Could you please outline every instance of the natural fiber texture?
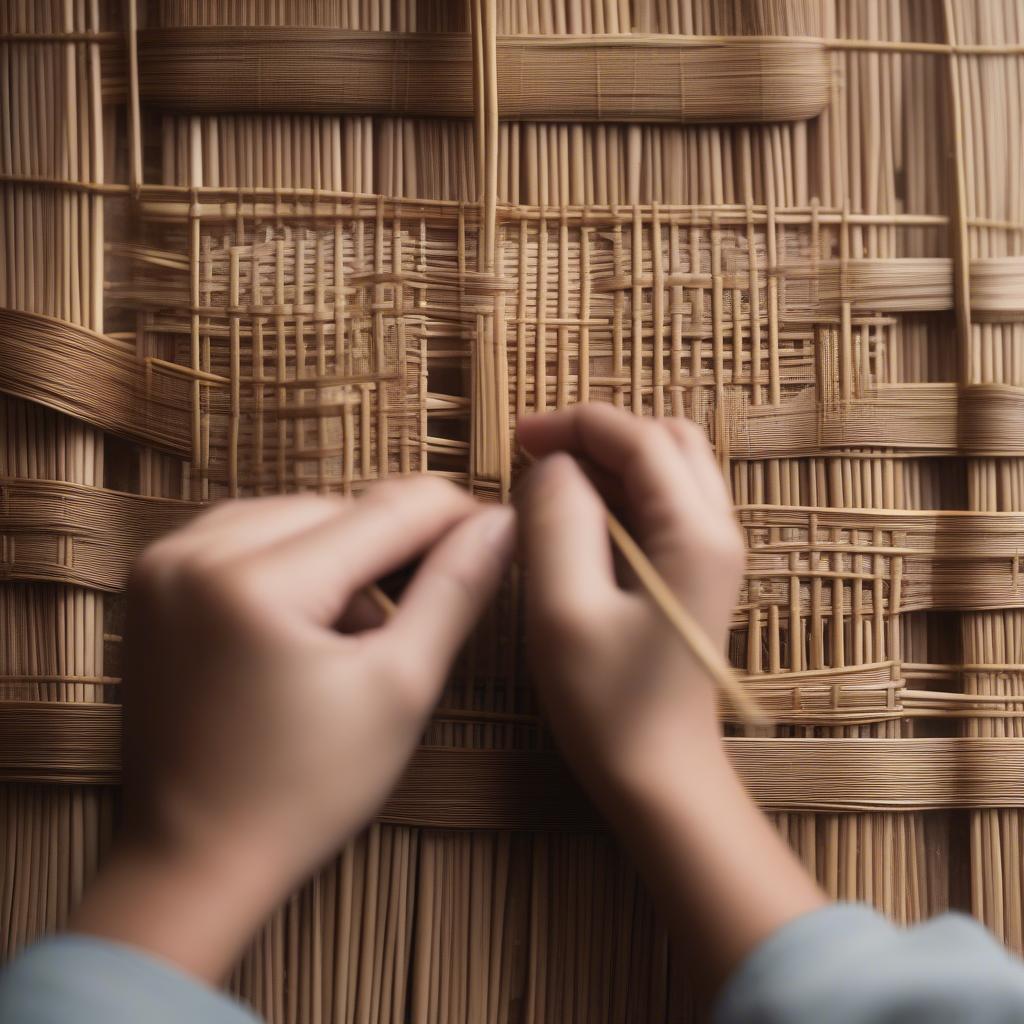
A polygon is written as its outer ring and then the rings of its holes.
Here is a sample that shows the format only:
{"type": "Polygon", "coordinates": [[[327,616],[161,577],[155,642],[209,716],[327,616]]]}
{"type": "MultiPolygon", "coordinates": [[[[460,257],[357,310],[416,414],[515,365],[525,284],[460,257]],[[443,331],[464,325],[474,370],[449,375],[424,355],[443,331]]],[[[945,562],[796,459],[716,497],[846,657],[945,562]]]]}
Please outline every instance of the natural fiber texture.
{"type": "Polygon", "coordinates": [[[0,322],[5,358],[0,364],[0,388],[5,394],[41,404],[103,429],[184,456],[189,446],[189,391],[186,376],[176,364],[163,364],[154,358],[140,363],[130,342],[98,334],[78,325],[39,314],[1,309],[0,322]]]}
{"type": "MultiPolygon", "coordinates": [[[[818,114],[828,98],[828,63],[824,46],[814,40],[688,39],[632,35],[620,37],[529,38],[504,37],[496,41],[496,83],[502,119],[539,121],[750,122],[802,119],[818,114]]],[[[313,30],[220,28],[193,30],[160,30],[140,36],[143,100],[185,111],[295,111],[447,117],[473,117],[473,49],[469,35],[389,34],[313,30]]]]}
{"type": "MultiPolygon", "coordinates": [[[[1019,807],[1024,777],[1024,743],[995,738],[882,740],[729,738],[725,741],[728,754],[754,797],[767,809],[834,811],[871,810],[892,807],[908,809],[1019,807]]],[[[600,820],[552,752],[421,746],[379,816],[380,821],[434,828],[483,828],[516,829],[602,827],[600,820]]],[[[45,783],[108,784],[118,782],[120,708],[116,705],[9,701],[0,725],[0,778],[45,783]]]]}
{"type": "MultiPolygon", "coordinates": [[[[751,553],[728,649],[737,680],[778,725],[772,738],[729,737],[730,754],[755,796],[832,895],[870,901],[901,922],[953,905],[973,912],[1015,950],[1024,950],[1024,428],[1024,7],[1019,0],[593,0],[519,3],[26,0],[0,8],[0,622],[0,954],[59,924],[101,858],[115,821],[122,588],[136,551],[216,498],[297,490],[354,493],[381,475],[442,474],[489,500],[507,499],[520,464],[513,441],[516,416],[582,401],[608,401],[643,415],[688,415],[707,430],[730,484],[751,553]]],[[[523,669],[515,578],[464,657],[407,775],[378,822],[277,914],[246,954],[232,985],[273,1022],[691,1020],[683,958],[556,756],[523,669]]]]}

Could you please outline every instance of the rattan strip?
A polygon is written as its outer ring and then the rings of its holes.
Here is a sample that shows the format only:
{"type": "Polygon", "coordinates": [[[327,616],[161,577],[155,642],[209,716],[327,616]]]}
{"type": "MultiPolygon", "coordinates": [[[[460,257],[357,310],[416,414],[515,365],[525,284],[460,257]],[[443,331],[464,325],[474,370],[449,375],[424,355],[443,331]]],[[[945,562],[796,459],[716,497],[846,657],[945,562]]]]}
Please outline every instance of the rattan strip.
{"type": "MultiPolygon", "coordinates": [[[[900,587],[898,596],[889,596],[887,612],[935,607],[1020,607],[1024,601],[1024,577],[1020,572],[1020,536],[1024,528],[1024,513],[844,509],[746,504],[737,511],[748,538],[748,580],[777,581],[786,591],[773,598],[771,587],[761,586],[760,598],[766,608],[775,603],[788,607],[790,583],[826,578],[900,587]],[[812,565],[821,555],[842,559],[829,566],[812,565]],[[869,560],[874,569],[856,568],[858,560],[869,560]]],[[[203,504],[147,497],[70,483],[0,478],[0,506],[5,553],[0,572],[8,578],[53,580],[113,591],[123,588],[134,559],[145,544],[190,519],[203,504]]],[[[792,609],[799,616],[811,600],[805,589],[792,609]]],[[[741,605],[736,612],[736,624],[745,623],[748,609],[741,605]]]]}
{"type": "MultiPolygon", "coordinates": [[[[502,37],[497,40],[496,69],[502,119],[544,121],[764,122],[804,119],[818,114],[828,98],[829,56],[819,41],[749,38],[695,39],[691,37],[629,35],[593,37],[502,37]]],[[[153,104],[194,111],[292,111],[449,117],[474,116],[471,36],[218,27],[195,29],[158,29],[139,34],[142,100],[153,104]]]]}
{"type": "MultiPolygon", "coordinates": [[[[884,384],[871,387],[865,394],[837,405],[822,404],[813,388],[777,407],[739,407],[726,423],[727,433],[715,440],[734,458],[761,458],[812,455],[853,446],[882,447],[919,455],[950,455],[959,451],[992,455],[1016,454],[1024,449],[1024,389],[1003,385],[884,384]]],[[[198,376],[187,368],[150,358],[142,365],[113,339],[93,337],[75,326],[38,315],[0,310],[0,325],[6,329],[5,357],[0,363],[0,390],[16,397],[30,398],[120,434],[183,453],[189,424],[189,379],[198,376]]],[[[319,377],[318,386],[344,386],[385,379],[378,373],[367,376],[319,377]]],[[[326,311],[292,304],[284,309],[288,318],[304,313],[322,320],[326,311]]],[[[210,388],[229,388],[229,378],[207,373],[197,378],[210,388]]],[[[425,275],[405,275],[410,285],[444,284],[425,275]]],[[[250,318],[280,309],[250,305],[243,308],[250,318]]],[[[206,306],[203,312],[229,314],[225,299],[224,307],[206,306]]],[[[1015,301],[1010,290],[1001,297],[1004,304],[1015,301]]],[[[290,383],[291,388],[302,387],[301,379],[290,383]]],[[[353,288],[359,284],[359,275],[353,275],[353,288]]],[[[243,310],[236,302],[230,312],[243,310]]]]}
{"type": "MultiPolygon", "coordinates": [[[[889,662],[812,669],[776,674],[753,674],[737,672],[745,688],[777,725],[822,725],[878,723],[901,718],[1024,718],[1024,696],[1011,692],[988,693],[964,692],[968,686],[1009,687],[1024,674],[1024,666],[1004,663],[964,665],[889,662]],[[915,681],[933,688],[916,690],[912,685],[915,681]]],[[[0,676],[0,697],[11,699],[73,698],[77,687],[117,688],[122,679],[110,675],[93,677],[39,674],[0,676]]],[[[501,724],[539,729],[543,722],[538,714],[442,706],[435,710],[434,721],[482,726],[501,724]]],[[[742,725],[729,701],[719,701],[723,721],[742,725]]],[[[109,699],[114,689],[105,689],[109,699]]],[[[119,638],[107,637],[112,644],[119,638]]]]}
{"type": "MultiPolygon", "coordinates": [[[[97,181],[86,178],[61,178],[40,174],[0,173],[0,184],[42,187],[63,191],[82,191],[111,196],[135,196],[148,200],[139,207],[152,219],[187,219],[192,205],[182,197],[210,201],[193,211],[208,219],[236,219],[239,215],[310,219],[338,216],[343,210],[325,204],[358,200],[375,203],[382,201],[390,208],[426,210],[461,208],[467,217],[475,217],[474,211],[459,200],[396,197],[344,189],[289,185],[272,186],[144,185],[97,181]]],[[[739,224],[767,222],[771,208],[773,223],[806,225],[813,219],[823,225],[929,227],[948,227],[951,219],[944,214],[900,211],[878,212],[852,211],[826,205],[750,205],[691,203],[664,203],[656,207],[667,214],[668,222],[739,224]]],[[[611,219],[623,222],[632,219],[634,207],[647,214],[655,207],[650,203],[584,205],[576,201],[553,205],[524,203],[502,208],[502,219],[512,221],[551,219],[563,216],[572,223],[587,224],[611,219]]],[[[965,216],[964,226],[1014,233],[1024,232],[1024,221],[1010,217],[965,216]]]]}
{"type": "MultiPolygon", "coordinates": [[[[1000,738],[868,740],[733,737],[725,740],[728,754],[756,800],[765,808],[776,810],[852,811],[876,809],[911,810],[950,808],[1019,807],[1024,803],[1024,741],[1000,738]]],[[[576,827],[597,821],[555,753],[543,751],[420,747],[378,820],[429,827],[524,828],[576,827]]],[[[115,784],[120,774],[120,706],[8,701],[0,704],[0,780],[69,784],[115,784]]]]}
{"type": "Polygon", "coordinates": [[[0,308],[0,393],[38,403],[110,432],[180,456],[190,451],[190,392],[185,368],[152,360],[139,362],[133,344],[54,317],[0,308]]]}
{"type": "MultiPolygon", "coordinates": [[[[744,687],[775,725],[793,726],[862,725],[905,718],[966,719],[1024,717],[1024,697],[1012,692],[992,693],[962,692],[966,686],[1009,687],[1024,674],[1023,666],[1010,664],[957,665],[884,662],[790,672],[776,675],[737,673],[744,687]],[[961,690],[907,688],[915,679],[942,687],[959,686],[961,690]]],[[[72,699],[81,687],[104,688],[108,698],[121,683],[119,676],[74,676],[39,674],[0,676],[0,697],[7,699],[72,699]]],[[[442,706],[434,712],[435,723],[462,723],[477,726],[509,725],[539,729],[543,720],[535,713],[484,710],[442,706]]],[[[728,724],[742,724],[729,701],[720,701],[720,715],[728,724]]]]}
{"type": "MultiPolygon", "coordinates": [[[[828,50],[889,53],[983,56],[1024,56],[1024,45],[1004,44],[959,44],[892,39],[829,38],[819,39],[815,37],[786,36],[776,38],[787,41],[808,41],[819,42],[828,50]]],[[[23,32],[0,32],[0,42],[30,44],[49,42],[66,43],[82,42],[119,44],[123,42],[123,33],[112,31],[48,32],[27,31],[23,32]]],[[[722,37],[683,36],[696,42],[718,40],[722,37]]],[[[760,35],[761,39],[772,41],[773,37],[760,35]]]]}

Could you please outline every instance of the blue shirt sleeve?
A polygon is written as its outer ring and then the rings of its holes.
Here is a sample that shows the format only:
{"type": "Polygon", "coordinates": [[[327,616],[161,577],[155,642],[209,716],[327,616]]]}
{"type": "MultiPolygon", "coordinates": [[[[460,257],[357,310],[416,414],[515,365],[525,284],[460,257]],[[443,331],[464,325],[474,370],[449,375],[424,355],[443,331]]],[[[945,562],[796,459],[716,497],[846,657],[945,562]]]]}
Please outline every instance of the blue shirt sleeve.
{"type": "Polygon", "coordinates": [[[821,1024],[904,1024],[926,1020],[930,1024],[1007,1024],[1024,1021],[1024,964],[1011,956],[976,920],[951,912],[909,929],[900,929],[866,906],[836,904],[795,919],[766,940],[742,963],[719,996],[713,1019],[716,1024],[821,1024]]]}
{"type": "MultiPolygon", "coordinates": [[[[756,1021],[760,1024],[897,1024],[925,1020],[939,1024],[1000,1024],[1024,1020],[1024,965],[1013,958],[976,922],[959,914],[947,914],[910,929],[900,930],[866,907],[837,904],[798,918],[770,937],[743,962],[718,999],[714,1024],[756,1021]]],[[[176,1024],[184,1020],[201,1024],[257,1024],[257,1017],[238,1003],[164,963],[129,948],[83,936],[62,935],[39,942],[16,959],[0,977],[0,1023],[5,1024],[136,1024],[176,1024]]]]}
{"type": "Polygon", "coordinates": [[[81,935],[65,934],[42,940],[21,953],[0,976],[0,1024],[183,1024],[258,1024],[258,1018],[239,1003],[169,965],[128,947],[81,935]]]}

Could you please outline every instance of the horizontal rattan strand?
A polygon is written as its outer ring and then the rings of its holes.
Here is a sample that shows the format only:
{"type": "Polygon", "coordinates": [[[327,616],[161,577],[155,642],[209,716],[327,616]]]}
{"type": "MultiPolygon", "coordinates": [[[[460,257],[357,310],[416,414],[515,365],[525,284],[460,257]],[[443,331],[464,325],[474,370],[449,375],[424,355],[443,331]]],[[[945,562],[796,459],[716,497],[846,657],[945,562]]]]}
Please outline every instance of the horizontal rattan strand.
{"type": "Polygon", "coordinates": [[[150,370],[137,358],[133,345],[68,322],[39,314],[0,308],[0,393],[40,403],[102,429],[180,456],[189,453],[191,441],[188,383],[179,375],[150,370]]]}
{"type": "MultiPolygon", "coordinates": [[[[364,216],[369,205],[410,216],[443,217],[445,211],[464,214],[468,222],[476,217],[477,205],[463,201],[379,196],[373,193],[300,186],[223,186],[131,184],[34,175],[0,173],[0,185],[76,190],[108,195],[135,195],[141,200],[139,210],[148,220],[186,220],[192,216],[215,220],[233,220],[256,216],[308,220],[353,214],[353,207],[364,216]]],[[[657,206],[663,225],[680,224],[692,225],[766,223],[769,208],[777,225],[818,223],[822,225],[887,225],[903,227],[948,227],[951,218],[941,213],[869,212],[853,211],[816,204],[812,206],[753,203],[749,205],[692,203],[589,205],[502,205],[497,206],[500,221],[548,221],[590,226],[631,222],[637,209],[645,217],[657,206]]],[[[1024,221],[970,215],[963,220],[964,226],[1018,233],[1024,232],[1024,221]]]]}
{"type": "MultiPolygon", "coordinates": [[[[725,741],[731,759],[756,800],[767,809],[819,811],[906,810],[1024,806],[1024,739],[980,738],[884,740],[875,739],[731,738],[725,741]]],[[[549,752],[421,747],[379,817],[382,821],[446,828],[543,828],[587,826],[598,822],[556,755],[549,752]]],[[[119,778],[120,709],[117,705],[0,702],[0,780],[65,784],[115,784],[119,778]]]]}
{"type": "MultiPolygon", "coordinates": [[[[673,122],[763,122],[801,120],[818,115],[828,100],[830,64],[821,41],[738,37],[696,40],[691,37],[628,35],[592,37],[502,37],[497,40],[497,87],[501,98],[499,114],[505,120],[673,122]]],[[[183,111],[289,111],[469,118],[474,112],[472,48],[469,35],[347,32],[343,30],[219,27],[192,29],[156,29],[140,33],[141,90],[145,101],[183,111]]]]}
{"type": "MultiPolygon", "coordinates": [[[[880,448],[907,455],[945,457],[961,454],[1000,456],[1024,453],[1024,389],[1000,384],[881,384],[854,399],[826,407],[818,402],[814,389],[784,399],[780,405],[739,406],[729,421],[728,435],[715,440],[733,459],[760,459],[838,454],[849,448],[880,448]]],[[[5,328],[7,352],[18,355],[0,362],[0,392],[38,402],[114,433],[182,454],[188,450],[189,376],[209,384],[226,386],[226,380],[155,360],[142,365],[110,339],[94,336],[80,328],[41,316],[0,311],[0,328],[5,328]],[[65,357],[70,348],[75,358],[65,357]]],[[[281,386],[356,383],[356,379],[307,379],[283,382],[281,386]]],[[[295,408],[293,415],[312,415],[295,408]]]]}
{"type": "MultiPolygon", "coordinates": [[[[841,260],[807,260],[805,265],[784,267],[787,278],[806,277],[812,281],[812,293],[816,300],[812,310],[815,322],[821,322],[822,316],[839,315],[841,302],[848,302],[852,312],[882,313],[940,311],[954,308],[953,261],[947,257],[905,258],[864,258],[841,260]]],[[[972,310],[984,320],[1001,322],[1024,319],[1024,257],[973,258],[969,264],[969,285],[972,310]]]]}
{"type": "MultiPolygon", "coordinates": [[[[852,565],[852,557],[882,556],[886,564],[877,578],[887,581],[900,574],[899,597],[888,597],[890,612],[898,609],[1024,607],[1024,576],[1018,570],[1019,538],[1024,526],[1023,513],[986,513],[969,511],[845,510],[799,506],[744,505],[737,510],[741,524],[748,532],[748,577],[777,582],[823,575],[866,579],[867,567],[852,565]],[[779,537],[766,540],[766,532],[774,529],[779,537]]],[[[106,489],[53,481],[0,479],[0,535],[6,547],[0,577],[70,583],[111,592],[123,588],[134,559],[147,543],[188,520],[204,506],[198,503],[138,496],[106,489]]],[[[776,605],[785,616],[790,602],[785,589],[760,587],[759,606],[776,605]]],[[[741,605],[734,620],[737,626],[746,623],[750,605],[741,605]]],[[[806,611],[807,595],[801,592],[799,612],[806,611]]]]}
{"type": "MultiPolygon", "coordinates": [[[[259,217],[310,220],[322,218],[396,216],[421,218],[436,223],[463,216],[468,224],[477,219],[478,204],[459,200],[414,198],[300,186],[224,186],[151,184],[138,187],[139,213],[146,219],[175,221],[196,218],[218,220],[259,217]]],[[[942,213],[862,212],[820,205],[671,203],[622,203],[608,204],[497,204],[498,220],[516,222],[563,221],[571,225],[595,227],[629,223],[638,215],[648,218],[656,208],[663,226],[674,224],[692,226],[766,224],[771,217],[777,225],[809,225],[815,221],[821,225],[888,225],[902,227],[947,227],[951,219],[942,213]]],[[[0,182],[15,186],[82,189],[112,194],[129,194],[131,186],[45,177],[0,174],[0,182]]],[[[996,227],[1010,231],[1024,231],[1024,222],[971,218],[966,222],[972,226],[996,227]]]]}
{"type": "Polygon", "coordinates": [[[1000,456],[1024,454],[1024,388],[1001,384],[958,385],[953,383],[901,383],[875,385],[851,400],[822,404],[813,386],[786,398],[778,405],[737,405],[727,423],[728,434],[715,440],[733,459],[757,459],[846,454],[846,448],[867,448],[922,457],[949,457],[961,454],[1000,456]]]}
{"type": "MultiPolygon", "coordinates": [[[[738,670],[738,678],[776,725],[823,725],[876,723],[904,717],[952,718],[1024,717],[1024,695],[1007,692],[968,693],[941,689],[915,689],[904,684],[919,680],[949,686],[969,678],[986,687],[1001,686],[1024,676],[1024,665],[1004,664],[965,665],[913,664],[890,661],[753,676],[738,670]]],[[[0,700],[74,699],[75,688],[86,685],[117,688],[122,680],[117,676],[45,675],[0,675],[0,700]]],[[[539,727],[542,721],[537,714],[458,707],[439,707],[434,714],[434,720],[479,725],[496,724],[539,727]]],[[[733,724],[737,720],[729,701],[722,701],[720,709],[724,720],[733,724]]]]}
{"type": "MultiPolygon", "coordinates": [[[[744,685],[776,726],[840,726],[876,724],[897,719],[914,718],[947,719],[1024,718],[1024,697],[1005,694],[969,694],[903,689],[896,683],[817,685],[795,682],[787,686],[788,678],[801,673],[790,673],[774,678],[771,686],[759,685],[738,673],[744,685]]],[[[67,676],[1,676],[0,681],[0,700],[44,699],[74,699],[75,690],[84,686],[115,687],[122,681],[116,677],[67,676]]],[[[435,722],[479,726],[502,725],[538,727],[541,719],[535,714],[459,708],[438,708],[434,715],[435,722]]],[[[729,724],[743,725],[727,702],[720,702],[720,715],[729,724]]],[[[1019,678],[1024,672],[1023,667],[1014,672],[993,672],[987,674],[996,679],[1019,678]]]]}
{"type": "MultiPolygon", "coordinates": [[[[929,54],[940,56],[954,55],[980,57],[1024,55],[1024,46],[1009,44],[957,44],[895,39],[837,38],[822,38],[803,36],[759,36],[764,41],[796,41],[819,42],[828,50],[929,54]]],[[[24,45],[81,42],[101,44],[119,42],[124,38],[123,33],[113,31],[51,32],[34,32],[0,32],[0,42],[16,43],[24,45]]],[[[722,36],[685,36],[695,43],[718,41],[722,36]]],[[[551,37],[538,36],[542,39],[551,37]]]]}

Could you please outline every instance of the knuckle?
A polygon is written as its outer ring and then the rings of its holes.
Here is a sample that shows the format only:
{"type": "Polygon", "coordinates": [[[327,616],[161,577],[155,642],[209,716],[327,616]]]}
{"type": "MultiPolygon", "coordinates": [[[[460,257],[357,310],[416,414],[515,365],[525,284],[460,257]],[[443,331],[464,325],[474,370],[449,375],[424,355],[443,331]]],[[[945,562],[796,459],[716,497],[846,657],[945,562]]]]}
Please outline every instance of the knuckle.
{"type": "Polygon", "coordinates": [[[205,613],[238,607],[245,597],[246,588],[239,572],[229,565],[220,563],[208,553],[186,550],[172,540],[161,540],[147,548],[136,562],[128,586],[131,601],[156,609],[188,608],[199,609],[205,613]]]}
{"type": "Polygon", "coordinates": [[[679,442],[683,448],[696,451],[710,451],[710,446],[704,429],[691,419],[680,417],[673,420],[673,428],[679,442]]]}
{"type": "Polygon", "coordinates": [[[628,424],[637,418],[632,414],[606,401],[592,401],[576,407],[576,414],[579,418],[580,422],[589,424],[605,421],[617,420],[621,423],[628,424]]]}
{"type": "Polygon", "coordinates": [[[573,413],[577,419],[578,425],[585,426],[598,422],[609,415],[610,408],[603,403],[589,402],[574,408],[573,413]]]}
{"type": "Polygon", "coordinates": [[[408,480],[387,479],[372,482],[360,496],[357,500],[364,502],[385,502],[394,498],[396,491],[400,491],[403,486],[408,486],[408,480]]]}
{"type": "Polygon", "coordinates": [[[209,557],[199,554],[193,554],[180,560],[174,570],[175,585],[190,596],[212,596],[227,589],[229,573],[226,569],[216,567],[209,557]]]}
{"type": "Polygon", "coordinates": [[[675,520],[679,514],[679,489],[678,478],[673,475],[673,467],[678,467],[679,453],[665,433],[659,431],[649,436],[649,443],[637,445],[624,474],[624,482],[631,496],[643,503],[645,515],[652,519],[656,518],[651,511],[651,504],[656,503],[660,506],[659,513],[675,520]]]}
{"type": "Polygon", "coordinates": [[[176,547],[172,540],[162,539],[148,545],[136,559],[129,584],[129,588],[136,593],[150,591],[160,588],[173,570],[177,560],[176,547]]]}
{"type": "Polygon", "coordinates": [[[441,503],[471,503],[472,499],[467,492],[450,481],[434,475],[422,474],[414,482],[417,489],[424,497],[441,503]]]}
{"type": "Polygon", "coordinates": [[[414,498],[432,504],[471,500],[468,494],[449,481],[435,475],[423,473],[394,479],[385,480],[374,484],[367,492],[366,498],[382,502],[391,502],[401,498],[414,498]]]}
{"type": "Polygon", "coordinates": [[[221,610],[235,609],[247,605],[259,595],[260,587],[251,570],[241,563],[222,562],[208,555],[194,553],[179,561],[173,571],[173,585],[182,600],[194,602],[198,607],[221,610]]]}
{"type": "Polygon", "coordinates": [[[604,603],[589,597],[575,596],[550,601],[543,609],[543,616],[549,629],[565,640],[577,643],[585,643],[598,634],[605,619],[604,603]]]}
{"type": "Polygon", "coordinates": [[[614,436],[619,444],[631,449],[641,443],[647,429],[652,425],[650,420],[646,420],[642,417],[606,402],[593,402],[579,407],[576,433],[579,438],[589,437],[593,439],[614,436]]]}
{"type": "Polygon", "coordinates": [[[746,559],[745,545],[739,528],[734,524],[724,524],[722,528],[714,531],[705,541],[705,548],[718,564],[724,568],[738,572],[744,568],[746,559]]]}
{"type": "Polygon", "coordinates": [[[476,590],[477,575],[473,570],[472,566],[460,560],[455,560],[450,564],[436,570],[435,580],[447,590],[449,599],[462,604],[473,604],[476,590]]]}
{"type": "Polygon", "coordinates": [[[647,434],[633,449],[630,467],[634,473],[650,478],[660,478],[668,472],[668,468],[678,464],[679,456],[667,435],[662,431],[655,429],[647,434]]]}
{"type": "Polygon", "coordinates": [[[405,653],[391,651],[388,656],[383,674],[388,683],[389,698],[393,708],[401,717],[415,719],[423,716],[429,710],[430,702],[428,694],[430,690],[428,674],[423,665],[416,659],[405,653]]]}

